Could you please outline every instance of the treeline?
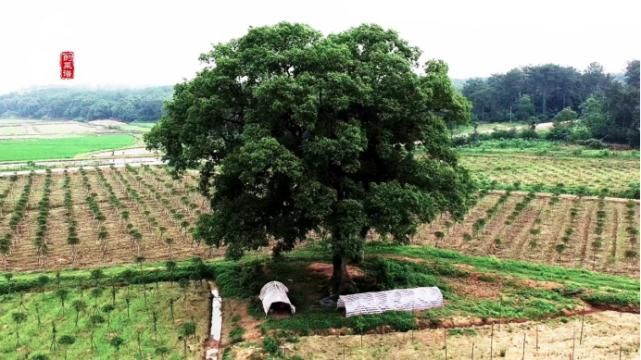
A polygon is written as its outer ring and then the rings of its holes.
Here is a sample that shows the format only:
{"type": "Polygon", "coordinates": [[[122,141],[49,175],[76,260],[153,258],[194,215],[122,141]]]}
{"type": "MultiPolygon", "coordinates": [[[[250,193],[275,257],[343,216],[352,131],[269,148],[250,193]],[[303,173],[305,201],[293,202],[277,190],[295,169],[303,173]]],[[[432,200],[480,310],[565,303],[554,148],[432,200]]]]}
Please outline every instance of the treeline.
{"type": "Polygon", "coordinates": [[[597,63],[591,63],[585,71],[580,72],[574,68],[551,64],[524,67],[512,70],[505,74],[498,74],[485,79],[469,79],[463,87],[462,92],[473,104],[473,119],[478,122],[494,122],[517,121],[539,122],[553,119],[559,123],[555,130],[559,140],[572,135],[578,138],[595,138],[602,141],[627,144],[633,146],[639,146],[639,60],[628,63],[623,82],[604,72],[602,66],[597,63]],[[562,127],[560,122],[580,118],[584,120],[582,125],[567,123],[562,127]]]}
{"type": "Polygon", "coordinates": [[[25,92],[18,92],[0,96],[0,117],[11,117],[41,119],[69,119],[82,121],[100,119],[116,119],[126,122],[135,121],[156,121],[161,117],[164,101],[171,97],[173,90],[171,86],[163,86],[138,89],[125,89],[107,90],[56,88],[33,90],[25,92]]]}

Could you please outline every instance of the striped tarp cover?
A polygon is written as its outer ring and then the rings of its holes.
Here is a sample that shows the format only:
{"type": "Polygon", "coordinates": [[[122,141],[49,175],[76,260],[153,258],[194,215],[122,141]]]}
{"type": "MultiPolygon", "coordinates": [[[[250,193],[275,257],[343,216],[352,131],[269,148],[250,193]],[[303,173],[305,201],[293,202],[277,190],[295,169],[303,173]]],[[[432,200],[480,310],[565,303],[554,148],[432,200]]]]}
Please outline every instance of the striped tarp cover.
{"type": "Polygon", "coordinates": [[[441,291],[436,287],[419,287],[421,288],[398,289],[376,292],[370,292],[339,296],[337,304],[337,308],[345,308],[346,317],[361,315],[382,313],[388,311],[409,311],[430,309],[443,306],[443,297],[441,291]]]}

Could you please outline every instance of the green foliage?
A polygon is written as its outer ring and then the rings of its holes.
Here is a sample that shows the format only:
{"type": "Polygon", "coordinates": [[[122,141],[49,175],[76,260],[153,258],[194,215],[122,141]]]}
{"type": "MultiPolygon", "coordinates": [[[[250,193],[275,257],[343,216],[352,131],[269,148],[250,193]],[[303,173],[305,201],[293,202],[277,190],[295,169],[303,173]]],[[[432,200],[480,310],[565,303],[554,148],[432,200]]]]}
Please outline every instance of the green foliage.
{"type": "Polygon", "coordinates": [[[573,110],[569,107],[565,107],[554,116],[554,122],[556,123],[569,121],[576,120],[578,117],[578,113],[573,110]]]}
{"type": "Polygon", "coordinates": [[[278,340],[272,337],[268,336],[267,336],[263,338],[263,350],[268,354],[275,355],[281,352],[279,347],[278,340]]]}
{"type": "MultiPolygon", "coordinates": [[[[367,230],[372,229],[406,243],[420,222],[428,222],[444,210],[461,219],[471,203],[474,186],[467,172],[459,165],[451,148],[447,126],[468,122],[470,105],[451,85],[446,64],[441,61],[428,61],[422,69],[416,66],[421,53],[393,32],[374,25],[364,25],[326,37],[306,25],[281,23],[274,26],[252,28],[242,38],[218,45],[200,58],[209,65],[190,82],[176,85],[173,98],[167,105],[167,116],[144,137],[149,148],[161,149],[170,166],[179,174],[189,167],[201,168],[201,182],[212,195],[212,207],[218,210],[200,217],[193,236],[211,246],[228,245],[227,256],[239,258],[245,250],[266,246],[271,239],[276,241],[275,254],[290,250],[311,231],[324,227],[331,233],[331,245],[337,272],[341,273],[347,259],[359,255],[367,230]],[[417,142],[426,156],[414,157],[417,142]]],[[[343,279],[341,275],[335,282],[339,288],[343,279]]]]}
{"type": "Polygon", "coordinates": [[[76,340],[75,337],[68,335],[63,335],[58,339],[58,343],[62,345],[68,346],[74,344],[76,340]]]}
{"type": "Polygon", "coordinates": [[[514,108],[514,114],[517,120],[528,120],[531,116],[535,114],[535,108],[531,96],[527,95],[522,95],[516,102],[514,108]]]}
{"type": "Polygon", "coordinates": [[[460,277],[465,276],[465,273],[448,264],[436,263],[429,267],[401,261],[381,258],[376,258],[367,261],[364,265],[370,275],[374,277],[376,285],[383,289],[408,288],[414,287],[437,286],[443,290],[447,290],[447,285],[440,280],[438,276],[460,277]]]}
{"type": "Polygon", "coordinates": [[[580,73],[574,68],[548,64],[514,69],[505,74],[497,74],[485,79],[469,79],[463,87],[463,93],[473,104],[473,119],[479,122],[524,120],[527,114],[534,114],[538,119],[545,120],[549,119],[551,114],[558,113],[555,119],[556,123],[577,119],[576,111],[581,103],[581,118],[585,123],[585,127],[578,127],[570,137],[569,131],[572,126],[557,126],[547,135],[552,139],[572,141],[591,138],[638,147],[639,143],[639,60],[630,61],[626,70],[626,81],[623,85],[612,76],[603,72],[603,67],[597,63],[591,63],[584,72],[580,73]],[[527,98],[531,98],[531,105],[527,98]]]}
{"type": "Polygon", "coordinates": [[[448,335],[453,336],[474,336],[478,335],[476,331],[472,328],[456,328],[452,329],[448,329],[448,335]]]}
{"type": "Polygon", "coordinates": [[[122,338],[118,336],[114,336],[110,341],[110,345],[112,346],[116,349],[116,353],[117,352],[121,349],[119,348],[125,344],[125,340],[122,338]]]}
{"type": "Polygon", "coordinates": [[[46,354],[38,353],[40,354],[35,354],[30,356],[29,359],[32,360],[49,360],[49,358],[46,354]]]}
{"type": "Polygon", "coordinates": [[[230,331],[229,335],[230,339],[230,344],[232,344],[240,342],[243,340],[243,336],[245,332],[244,328],[240,326],[236,326],[230,331]]]}
{"type": "Polygon", "coordinates": [[[626,72],[626,84],[615,83],[605,91],[605,107],[607,114],[605,121],[596,121],[593,131],[594,137],[603,139],[610,142],[622,143],[639,148],[639,97],[640,99],[638,73],[639,75],[639,61],[636,60],[629,63],[626,72]]]}
{"type": "Polygon", "coordinates": [[[473,109],[474,119],[480,121],[511,121],[517,119],[525,120],[525,115],[534,115],[540,119],[546,120],[550,118],[550,114],[555,114],[568,105],[575,107],[585,99],[590,94],[601,89],[612,81],[598,64],[591,64],[586,73],[582,74],[574,68],[561,66],[553,64],[545,64],[512,69],[504,74],[495,74],[486,79],[471,79],[466,82],[463,88],[463,93],[474,105],[473,109]],[[523,107],[528,110],[524,114],[523,107]],[[530,100],[526,100],[526,95],[530,100]]]}
{"type": "Polygon", "coordinates": [[[631,307],[638,306],[640,299],[638,294],[617,292],[613,293],[597,293],[587,294],[580,297],[585,301],[591,305],[596,306],[612,306],[631,307]]]}
{"type": "Polygon", "coordinates": [[[190,337],[194,335],[196,330],[196,325],[195,323],[191,321],[187,321],[180,326],[179,332],[181,336],[186,337],[190,337]]]}

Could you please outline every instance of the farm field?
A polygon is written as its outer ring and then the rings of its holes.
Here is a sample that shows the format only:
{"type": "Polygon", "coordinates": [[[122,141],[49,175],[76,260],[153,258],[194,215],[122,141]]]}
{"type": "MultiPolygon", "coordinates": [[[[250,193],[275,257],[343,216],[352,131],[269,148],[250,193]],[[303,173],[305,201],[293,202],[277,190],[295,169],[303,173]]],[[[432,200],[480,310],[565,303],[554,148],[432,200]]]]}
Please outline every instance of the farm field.
{"type": "Polygon", "coordinates": [[[510,195],[490,193],[482,197],[461,223],[457,224],[444,217],[437,221],[422,227],[412,241],[413,244],[441,247],[476,255],[486,255],[580,268],[639,277],[639,202],[635,200],[582,198],[574,196],[535,196],[523,193],[510,195]]]}
{"type": "Polygon", "coordinates": [[[608,196],[619,197],[632,197],[638,193],[639,179],[639,157],[606,157],[602,158],[576,157],[537,156],[533,154],[473,154],[464,152],[461,157],[461,162],[479,182],[482,187],[493,189],[532,190],[549,192],[594,195],[604,193],[608,196]]]}
{"type": "Polygon", "coordinates": [[[74,136],[98,134],[113,133],[114,131],[104,126],[94,125],[88,122],[83,122],[67,120],[60,120],[56,121],[46,120],[18,119],[0,119],[0,139],[48,138],[52,138],[74,136]]]}
{"type": "Polygon", "coordinates": [[[599,158],[620,159],[637,160],[640,154],[638,149],[619,150],[607,149],[591,149],[586,146],[542,139],[529,139],[516,138],[512,139],[493,139],[480,141],[471,144],[458,146],[456,149],[460,154],[467,155],[496,155],[500,154],[505,156],[518,155],[525,155],[547,157],[590,158],[599,158]]]}
{"type": "Polygon", "coordinates": [[[189,174],[181,180],[173,181],[163,168],[146,166],[134,168],[128,166],[124,168],[89,168],[74,172],[51,172],[41,175],[16,176],[0,178],[0,236],[2,253],[0,268],[8,270],[60,269],[65,268],[115,264],[139,261],[213,255],[217,253],[193,242],[190,231],[199,213],[208,209],[208,203],[196,191],[196,179],[189,174]]]}
{"type": "Polygon", "coordinates": [[[130,146],[136,143],[136,138],[128,134],[104,134],[102,135],[87,135],[70,137],[56,138],[16,139],[8,139],[0,140],[0,161],[23,161],[36,160],[59,159],[70,159],[80,154],[95,151],[121,148],[130,146]]]}
{"type": "MultiPolygon", "coordinates": [[[[314,336],[302,337],[295,342],[284,342],[282,352],[287,356],[297,355],[305,359],[333,360],[342,358],[353,359],[445,359],[446,352],[449,359],[472,359],[472,353],[475,359],[490,359],[490,342],[495,358],[504,359],[521,359],[524,353],[526,359],[551,359],[566,360],[571,358],[574,341],[574,359],[619,359],[619,352],[622,359],[637,359],[639,355],[639,316],[635,314],[623,314],[607,311],[587,315],[584,320],[584,336],[581,344],[577,332],[581,327],[581,317],[558,319],[536,323],[530,322],[504,324],[501,328],[485,325],[472,328],[428,329],[408,333],[374,334],[361,335],[325,336],[314,336]]],[[[260,344],[255,344],[230,347],[231,358],[244,358],[250,354],[259,351],[260,344]]]]}
{"type": "MultiPolygon", "coordinates": [[[[628,359],[637,355],[632,339],[639,331],[626,319],[624,343],[600,334],[609,323],[599,317],[603,308],[621,310],[626,318],[638,319],[639,293],[638,254],[631,254],[638,229],[639,205],[637,201],[556,196],[486,193],[461,224],[449,225],[445,216],[422,229],[410,245],[393,245],[372,241],[366,245],[364,261],[349,268],[360,291],[423,286],[439,286],[447,303],[442,309],[347,318],[335,309],[319,305],[332,272],[326,248],[313,238],[275,263],[266,251],[251,252],[238,262],[220,260],[223,250],[212,250],[193,241],[190,232],[200,211],[209,211],[207,201],[196,191],[197,175],[190,173],[180,180],[173,180],[162,166],[126,166],[9,177],[0,180],[0,249],[5,249],[0,264],[0,327],[9,333],[0,343],[0,351],[10,355],[16,347],[14,311],[27,314],[20,337],[25,342],[16,348],[20,357],[28,352],[64,358],[63,348],[50,350],[51,323],[38,332],[35,304],[42,304],[43,325],[55,318],[58,335],[74,335],[75,343],[68,346],[69,358],[92,358],[90,317],[96,301],[107,303],[111,298],[111,282],[119,284],[119,300],[110,320],[121,319],[117,331],[101,323],[93,335],[101,357],[116,358],[112,340],[117,335],[125,341],[118,352],[121,358],[135,358],[139,352],[154,357],[159,346],[168,347],[167,359],[182,358],[183,345],[177,334],[185,320],[193,318],[198,328],[189,340],[187,359],[201,358],[200,346],[206,337],[209,295],[200,278],[214,282],[223,296],[223,340],[227,359],[251,356],[313,357],[308,354],[338,334],[346,358],[376,358],[390,350],[395,339],[416,336],[418,344],[397,343],[399,354],[431,353],[437,359],[442,348],[426,344],[444,331],[451,332],[451,347],[487,338],[488,326],[502,324],[504,330],[496,330],[495,358],[503,352],[516,355],[524,331],[531,340],[533,326],[540,326],[541,345],[549,343],[540,358],[566,358],[571,338],[554,339],[552,333],[570,334],[567,316],[575,325],[579,314],[596,312],[595,319],[586,317],[586,337],[593,340],[578,347],[578,354],[594,350],[606,356],[620,349],[628,359]],[[293,316],[264,316],[256,297],[262,284],[277,278],[287,285],[298,312],[293,316]],[[162,344],[154,335],[149,308],[167,312],[169,297],[181,295],[181,285],[189,289],[184,313],[171,322],[165,313],[162,344]],[[73,269],[102,267],[104,292],[94,301],[91,271],[73,269]],[[63,319],[55,282],[55,269],[62,270],[63,287],[70,289],[63,319]],[[83,300],[87,305],[79,314],[79,326],[75,328],[74,300],[83,300]],[[45,271],[50,280],[42,289],[37,281],[42,273],[17,272],[24,270],[45,271]],[[187,270],[195,256],[205,260],[203,270],[187,270]],[[131,292],[131,323],[127,319],[125,294],[131,292]],[[362,332],[369,350],[355,346],[362,332]],[[175,260],[178,268],[165,265],[165,260],[175,260]],[[13,271],[13,279],[6,278],[6,270],[13,271]],[[482,226],[476,225],[482,217],[487,219],[482,226]],[[152,305],[144,306],[145,294],[152,305]],[[35,342],[41,332],[45,338],[35,342]]],[[[486,341],[477,343],[478,356],[489,354],[486,341]]],[[[318,355],[320,359],[331,357],[330,348],[318,355]]],[[[176,312],[184,300],[175,301],[176,312]]]]}
{"type": "Polygon", "coordinates": [[[208,295],[207,285],[187,281],[183,284],[164,282],[152,284],[132,285],[112,284],[98,278],[84,283],[80,287],[65,283],[61,286],[55,286],[55,276],[48,276],[49,284],[38,291],[0,295],[0,325],[3,335],[0,341],[0,358],[9,360],[18,359],[32,359],[39,355],[54,359],[129,359],[140,358],[179,359],[203,357],[201,342],[203,335],[207,333],[209,304],[205,300],[208,295]],[[193,333],[185,337],[184,345],[181,337],[183,328],[193,325],[193,333]]]}
{"type": "MultiPolygon", "coordinates": [[[[390,341],[400,338],[429,339],[439,332],[419,329],[440,328],[465,345],[480,338],[487,340],[488,325],[496,330],[494,357],[500,357],[503,350],[514,355],[514,338],[519,339],[526,327],[517,324],[510,333],[510,323],[527,321],[530,326],[540,327],[542,346],[551,336],[550,328],[559,335],[559,326],[552,321],[568,322],[568,316],[586,313],[601,313],[603,306],[638,314],[639,280],[631,278],[517,261],[499,261],[490,257],[476,257],[433,248],[379,244],[368,244],[364,261],[350,269],[354,280],[362,290],[371,290],[436,285],[443,291],[446,307],[426,311],[398,312],[347,318],[333,307],[323,307],[318,302],[332,270],[323,247],[310,243],[275,262],[266,254],[252,253],[238,262],[218,260],[202,261],[198,259],[163,263],[151,262],[89,270],[67,270],[60,272],[0,273],[0,327],[6,335],[0,342],[3,359],[23,358],[25,354],[64,358],[65,348],[69,358],[139,358],[182,359],[186,339],[188,360],[202,358],[201,347],[207,337],[209,298],[208,287],[202,279],[215,282],[223,298],[223,336],[221,345],[226,353],[224,359],[258,356],[313,358],[308,353],[318,339],[330,335],[342,344],[353,343],[357,336],[363,333],[375,356],[385,351],[387,340],[377,344],[370,339],[381,339],[381,332],[390,341]],[[283,280],[290,289],[289,295],[298,308],[294,316],[264,316],[255,295],[264,282],[275,278],[283,280]],[[195,325],[185,338],[181,338],[185,323],[191,321],[195,325]],[[53,334],[52,320],[56,325],[57,349],[50,348],[53,334]],[[73,336],[72,345],[61,340],[64,335],[73,336]]],[[[638,333],[638,326],[631,325],[636,314],[623,314],[626,322],[617,324],[626,335],[625,341],[612,344],[612,337],[602,338],[603,325],[594,325],[600,318],[586,317],[584,346],[577,346],[579,352],[598,347],[600,353],[611,354],[619,343],[626,356],[637,354],[630,343],[638,333]]],[[[569,351],[566,327],[563,342],[556,342],[556,348],[540,352],[558,351],[565,357],[569,351]]],[[[362,351],[354,348],[334,349],[352,357],[362,351]]],[[[488,356],[487,341],[478,344],[479,355],[488,356]]],[[[328,349],[319,355],[324,359],[332,350],[328,349]]],[[[429,352],[439,351],[430,346],[429,352]]]]}
{"type": "MultiPolygon", "coordinates": [[[[139,257],[149,260],[189,257],[195,255],[206,257],[222,254],[222,250],[211,250],[194,242],[190,233],[199,213],[208,210],[208,203],[198,192],[196,175],[188,174],[181,180],[173,180],[162,167],[149,166],[99,169],[88,168],[73,172],[0,178],[0,233],[10,245],[2,261],[6,270],[79,267],[130,262],[139,257]],[[39,206],[45,196],[49,206],[46,211],[39,206]],[[45,216],[47,221],[40,224],[37,218],[45,216]]],[[[523,193],[503,194],[482,192],[483,196],[460,224],[455,224],[444,216],[431,224],[422,226],[413,240],[413,244],[449,248],[471,254],[520,259],[620,274],[638,275],[639,259],[638,251],[639,201],[587,198],[554,195],[534,196],[523,193]]]]}
{"type": "Polygon", "coordinates": [[[59,138],[72,136],[123,133],[143,133],[148,131],[154,123],[144,122],[137,122],[127,123],[111,120],[97,120],[84,122],[71,120],[44,120],[22,119],[0,119],[0,139],[52,138],[59,138]]]}

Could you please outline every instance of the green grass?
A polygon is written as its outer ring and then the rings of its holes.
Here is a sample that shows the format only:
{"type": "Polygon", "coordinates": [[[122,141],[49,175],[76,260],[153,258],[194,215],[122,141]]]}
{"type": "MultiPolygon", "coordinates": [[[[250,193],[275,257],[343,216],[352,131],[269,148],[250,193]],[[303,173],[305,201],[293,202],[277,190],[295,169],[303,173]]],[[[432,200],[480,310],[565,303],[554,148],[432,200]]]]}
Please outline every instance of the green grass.
{"type": "MultiPolygon", "coordinates": [[[[81,292],[77,287],[62,287],[69,292],[65,303],[64,312],[56,289],[40,292],[25,293],[21,296],[16,293],[0,295],[0,324],[3,334],[0,338],[0,359],[22,359],[28,354],[45,354],[51,359],[63,359],[64,351],[59,344],[57,349],[51,349],[54,323],[56,330],[56,338],[60,339],[64,334],[75,337],[75,343],[67,347],[68,359],[136,359],[139,352],[146,358],[161,358],[154,354],[159,347],[166,347],[169,352],[165,359],[182,359],[182,342],[179,338],[178,329],[180,325],[193,317],[200,322],[197,326],[197,334],[201,337],[206,331],[207,324],[206,317],[208,306],[203,299],[207,299],[207,292],[190,286],[185,291],[174,283],[161,283],[158,287],[151,285],[144,286],[140,285],[116,288],[115,309],[110,313],[104,312],[104,306],[112,304],[111,287],[104,287],[102,292],[95,292],[95,287],[88,288],[81,292]],[[12,313],[21,312],[27,316],[26,321],[20,325],[20,345],[16,346],[16,329],[12,313]],[[116,336],[125,339],[124,343],[117,354],[110,342],[116,336]],[[77,301],[82,301],[86,306],[85,310],[77,313],[72,305],[77,301]],[[168,305],[170,299],[176,299],[174,307],[174,319],[172,320],[168,305]],[[97,325],[92,325],[90,318],[100,316],[104,322],[97,325]],[[130,300],[128,316],[126,297],[130,300]],[[92,331],[95,350],[91,345],[92,331]],[[156,331],[153,325],[154,315],[156,319],[156,331]],[[182,296],[186,291],[188,295],[184,301],[182,296]],[[140,334],[140,351],[138,341],[138,334],[140,334]],[[40,327],[38,323],[38,311],[40,316],[40,327]],[[78,313],[78,322],[76,328],[76,317],[78,313]]],[[[200,339],[194,336],[189,342],[197,351],[200,347],[200,339]]],[[[187,354],[190,358],[195,355],[187,354]]]]}
{"type": "Polygon", "coordinates": [[[635,301],[629,302],[628,305],[634,305],[638,307],[640,286],[639,279],[622,276],[611,275],[582,269],[576,269],[540,264],[517,260],[499,259],[494,257],[465,255],[454,251],[429,247],[401,246],[382,244],[373,244],[368,247],[370,253],[381,254],[390,254],[417,258],[431,262],[438,262],[446,264],[466,264],[474,267],[476,271],[489,275],[500,276],[508,275],[512,277],[542,281],[551,281],[559,283],[569,288],[584,289],[590,294],[594,295],[603,294],[620,294],[622,299],[636,297],[635,301]]]}
{"type": "Polygon", "coordinates": [[[517,138],[518,139],[488,140],[480,141],[473,145],[458,147],[457,151],[462,154],[512,154],[516,153],[541,156],[558,157],[603,158],[626,159],[638,159],[640,154],[639,150],[625,150],[589,149],[584,146],[564,143],[541,139],[534,139],[530,140],[517,138]]]}
{"type": "Polygon", "coordinates": [[[65,159],[72,158],[77,155],[83,153],[101,150],[108,150],[122,148],[134,144],[136,140],[134,136],[126,134],[115,134],[111,135],[93,135],[51,139],[0,140],[0,161],[23,161],[36,160],[65,159]]]}
{"type": "Polygon", "coordinates": [[[129,123],[123,123],[122,125],[114,126],[110,126],[111,128],[115,128],[126,132],[139,133],[145,133],[151,130],[151,128],[157,123],[153,122],[133,122],[129,123]]]}

